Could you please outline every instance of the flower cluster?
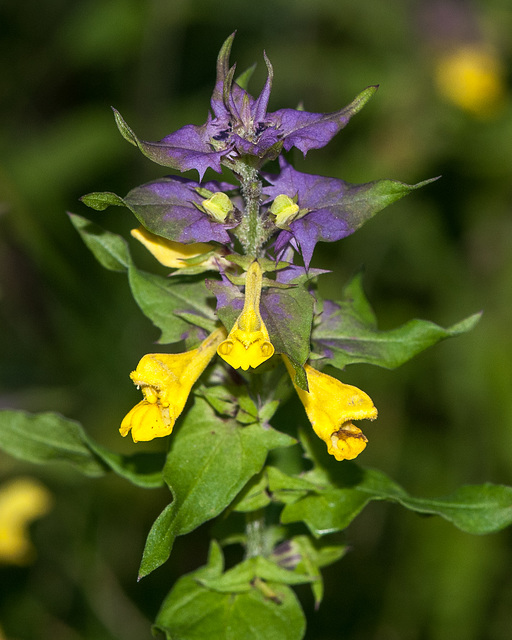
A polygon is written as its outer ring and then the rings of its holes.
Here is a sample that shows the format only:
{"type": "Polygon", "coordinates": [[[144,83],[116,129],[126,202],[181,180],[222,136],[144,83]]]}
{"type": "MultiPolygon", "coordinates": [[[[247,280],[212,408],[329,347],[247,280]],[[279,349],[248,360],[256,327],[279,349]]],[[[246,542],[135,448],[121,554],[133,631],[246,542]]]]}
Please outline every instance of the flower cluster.
{"type": "MultiPolygon", "coordinates": [[[[318,113],[288,108],[268,112],[274,70],[266,55],[267,79],[257,99],[246,90],[248,72],[235,80],[235,67],[228,64],[234,33],[225,41],[218,56],[216,81],[211,99],[211,111],[203,125],[187,125],[156,142],[142,141],[114,109],[115,119],[121,134],[154,162],[179,171],[198,170],[199,181],[172,175],[135,188],[122,198],[113,194],[90,194],[82,200],[100,210],[111,204],[127,206],[142,225],[131,233],[161,262],[183,278],[206,271],[214,274],[205,283],[210,294],[216,298],[217,327],[195,350],[174,354],[152,354],[144,356],[131,376],[145,398],[122,420],[121,435],[131,431],[134,441],[169,435],[195,383],[216,353],[231,367],[245,371],[259,367],[279,353],[283,360],[315,431],[326,443],[329,452],[338,460],[355,458],[366,446],[366,438],[351,421],[378,416],[369,396],[308,365],[315,345],[312,331],[321,302],[313,294],[312,281],[323,272],[309,267],[317,242],[335,242],[349,235],[380,210],[422,184],[410,186],[390,179],[354,185],[337,178],[305,174],[294,169],[282,154],[295,147],[304,153],[325,146],[371,98],[377,87],[367,87],[347,107],[330,113],[318,113]],[[202,179],[207,169],[220,173],[223,166],[231,171],[234,183],[202,179]],[[272,172],[261,171],[267,162],[278,160],[272,172]]],[[[324,350],[316,357],[329,357],[324,350]]]]}

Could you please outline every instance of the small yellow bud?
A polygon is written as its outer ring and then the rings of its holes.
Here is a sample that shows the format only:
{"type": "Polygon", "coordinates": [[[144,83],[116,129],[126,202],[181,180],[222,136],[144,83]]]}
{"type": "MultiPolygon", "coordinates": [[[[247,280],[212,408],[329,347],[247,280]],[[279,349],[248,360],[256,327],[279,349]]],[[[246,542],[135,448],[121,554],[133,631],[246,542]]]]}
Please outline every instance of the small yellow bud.
{"type": "Polygon", "coordinates": [[[257,367],[271,357],[274,353],[274,348],[270,341],[268,332],[259,311],[262,282],[262,269],[256,260],[250,266],[246,275],[244,308],[226,339],[219,345],[217,352],[226,362],[236,369],[240,367],[244,370],[257,367]]]}
{"type": "Polygon", "coordinates": [[[207,199],[203,200],[201,204],[205,211],[213,217],[216,221],[221,223],[225,221],[227,217],[234,209],[232,202],[226,194],[222,192],[218,192],[207,199]]]}
{"type": "Polygon", "coordinates": [[[294,219],[299,210],[299,206],[287,195],[281,194],[276,197],[269,210],[276,218],[275,223],[277,227],[284,228],[294,219]]]}

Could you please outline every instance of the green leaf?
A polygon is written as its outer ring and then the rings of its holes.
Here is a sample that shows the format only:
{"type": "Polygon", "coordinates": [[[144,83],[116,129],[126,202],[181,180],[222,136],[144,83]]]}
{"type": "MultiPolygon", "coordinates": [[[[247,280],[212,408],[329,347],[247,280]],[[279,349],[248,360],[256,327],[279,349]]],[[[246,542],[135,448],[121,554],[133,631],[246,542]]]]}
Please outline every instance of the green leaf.
{"type": "Polygon", "coordinates": [[[114,271],[126,271],[130,262],[130,257],[127,243],[122,237],[109,231],[79,215],[70,213],[69,215],[72,223],[79,233],[87,247],[89,248],[101,265],[107,269],[114,271]]]}
{"type": "Polygon", "coordinates": [[[263,508],[270,503],[270,497],[267,491],[267,477],[265,473],[260,473],[252,478],[236,498],[232,506],[233,510],[239,512],[246,512],[255,511],[263,508]]]}
{"type": "Polygon", "coordinates": [[[164,485],[162,473],[164,458],[162,454],[150,452],[128,456],[115,453],[110,451],[90,438],[79,423],[51,412],[36,414],[13,410],[2,410],[0,414],[0,447],[9,454],[19,459],[34,463],[66,462],[87,476],[103,476],[109,469],[137,486],[145,488],[157,488],[164,485]]]}
{"type": "Polygon", "coordinates": [[[164,486],[164,481],[162,471],[165,461],[165,454],[158,452],[147,452],[130,455],[124,455],[112,452],[87,437],[87,444],[116,475],[122,477],[138,487],[151,489],[152,488],[159,488],[164,486]]]}
{"type": "Polygon", "coordinates": [[[312,332],[312,341],[314,350],[328,359],[329,364],[340,369],[349,364],[358,363],[367,363],[389,368],[398,367],[425,349],[446,338],[456,336],[472,329],[479,322],[480,314],[473,315],[449,328],[445,329],[431,322],[415,319],[393,330],[381,331],[377,328],[376,318],[363,292],[360,274],[344,289],[343,298],[338,304],[326,300],[320,319],[312,332]]]}
{"type": "Polygon", "coordinates": [[[451,522],[460,529],[469,533],[478,534],[484,534],[496,532],[512,524],[512,487],[486,483],[482,485],[467,485],[461,487],[451,494],[437,499],[429,499],[408,497],[398,500],[402,505],[419,513],[439,515],[451,522]]]}
{"type": "Polygon", "coordinates": [[[119,235],[112,233],[76,214],[70,214],[71,221],[80,234],[85,243],[97,259],[105,268],[116,271],[128,271],[129,281],[134,299],[142,311],[162,333],[159,342],[165,344],[181,341],[198,327],[210,332],[215,329],[216,318],[210,303],[211,295],[204,283],[204,278],[198,277],[182,281],[177,278],[171,280],[165,277],[140,270],[133,263],[126,241],[119,235]]]}
{"type": "Polygon", "coordinates": [[[82,428],[79,423],[65,418],[55,413],[30,414],[24,411],[8,410],[1,410],[0,415],[0,447],[9,454],[19,459],[35,463],[66,462],[76,469],[89,476],[100,476],[105,474],[105,466],[92,451],[88,445],[82,428]]]}
{"type": "Polygon", "coordinates": [[[110,206],[126,206],[124,200],[119,196],[112,192],[94,192],[89,194],[84,195],[80,199],[85,205],[101,212],[110,206]]]}
{"type": "Polygon", "coordinates": [[[344,217],[349,223],[351,228],[355,230],[381,210],[404,197],[413,191],[423,187],[437,180],[437,178],[428,179],[414,185],[409,185],[399,181],[388,179],[383,179],[363,184],[349,185],[340,204],[344,217]]]}
{"type": "MultiPolygon", "coordinates": [[[[281,518],[284,524],[297,521],[304,521],[315,536],[319,536],[345,529],[369,502],[375,500],[386,500],[397,503],[413,511],[424,514],[438,515],[451,522],[462,531],[475,534],[494,533],[512,523],[512,487],[488,484],[462,487],[450,495],[434,499],[413,497],[381,471],[361,468],[351,462],[344,462],[338,468],[337,472],[330,472],[322,478],[322,474],[316,474],[316,478],[321,482],[314,491],[284,507],[281,518]]],[[[315,471],[311,475],[315,477],[315,471]]]]}
{"type": "MultiPolygon", "coordinates": [[[[254,586],[239,593],[224,593],[209,589],[201,584],[200,580],[211,580],[220,575],[221,562],[217,557],[215,565],[210,551],[209,565],[179,579],[164,601],[156,619],[154,630],[164,633],[167,640],[241,640],[302,640],[305,630],[305,621],[303,612],[293,591],[286,584],[272,583],[261,583],[261,588],[254,586]]],[[[216,546],[216,554],[221,553],[216,546]]]]}
{"type": "Polygon", "coordinates": [[[316,485],[301,477],[288,475],[275,467],[267,466],[268,486],[274,500],[281,502],[285,504],[296,502],[300,498],[317,489],[316,485]]]}
{"type": "Polygon", "coordinates": [[[237,593],[246,592],[252,590],[254,581],[258,578],[270,582],[286,584],[302,584],[310,582],[316,578],[286,569],[281,567],[274,562],[262,556],[255,556],[244,561],[237,565],[220,576],[210,577],[198,578],[198,582],[210,589],[224,593],[237,593]]]}
{"type": "Polygon", "coordinates": [[[139,270],[131,263],[129,271],[129,280],[131,289],[136,302],[143,312],[162,332],[159,342],[164,344],[176,342],[182,340],[194,325],[206,328],[210,332],[215,329],[215,316],[207,301],[211,293],[206,289],[203,278],[190,282],[189,280],[182,282],[139,270]],[[179,316],[187,311],[187,321],[179,316]]]}
{"type": "Polygon", "coordinates": [[[270,288],[262,292],[261,301],[261,312],[272,342],[277,353],[284,353],[295,363],[302,367],[305,363],[309,356],[311,330],[313,318],[313,307],[314,299],[307,289],[301,285],[285,290],[278,290],[270,288]]]}
{"type": "Polygon", "coordinates": [[[320,570],[321,567],[330,565],[337,561],[345,555],[348,549],[347,545],[329,545],[317,540],[315,541],[308,536],[295,536],[289,543],[288,552],[291,554],[298,554],[301,558],[299,562],[296,566],[297,570],[304,573],[314,579],[311,586],[315,600],[315,609],[319,606],[323,597],[324,588],[323,581],[320,570]]]}
{"type": "Polygon", "coordinates": [[[279,447],[289,446],[295,442],[293,438],[269,428],[264,428],[258,424],[242,427],[235,420],[220,420],[205,400],[197,398],[194,407],[188,412],[173,438],[171,447],[164,470],[164,478],[171,489],[174,499],[155,522],[148,537],[140,569],[140,577],[145,576],[162,564],[169,556],[176,537],[187,533],[221,513],[233,500],[251,478],[261,470],[269,450],[279,447]]]}

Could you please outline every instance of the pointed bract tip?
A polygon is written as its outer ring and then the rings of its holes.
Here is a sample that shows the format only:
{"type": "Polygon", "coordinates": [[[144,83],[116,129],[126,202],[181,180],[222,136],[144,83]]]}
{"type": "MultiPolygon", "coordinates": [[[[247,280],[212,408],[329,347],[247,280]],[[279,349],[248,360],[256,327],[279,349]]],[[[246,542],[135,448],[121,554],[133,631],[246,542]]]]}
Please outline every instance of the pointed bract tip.
{"type": "Polygon", "coordinates": [[[227,37],[220,48],[217,60],[217,67],[218,73],[226,73],[228,69],[229,65],[229,60],[230,54],[236,31],[234,31],[231,35],[227,37]]]}
{"type": "Polygon", "coordinates": [[[135,146],[138,146],[138,140],[135,134],[131,128],[127,124],[117,109],[111,107],[113,111],[115,119],[116,124],[122,136],[129,142],[135,146]]]}

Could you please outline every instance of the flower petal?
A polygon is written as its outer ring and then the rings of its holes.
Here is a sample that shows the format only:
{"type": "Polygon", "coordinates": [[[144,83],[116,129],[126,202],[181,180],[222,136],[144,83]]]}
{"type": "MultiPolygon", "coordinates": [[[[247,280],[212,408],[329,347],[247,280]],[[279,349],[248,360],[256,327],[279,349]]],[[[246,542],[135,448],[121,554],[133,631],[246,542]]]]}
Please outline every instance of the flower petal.
{"type": "Polygon", "coordinates": [[[134,383],[141,388],[144,398],[126,415],[121,424],[120,433],[125,437],[131,429],[134,442],[166,436],[171,433],[176,420],[184,409],[192,387],[214,356],[218,345],[226,336],[225,328],[219,328],[212,333],[194,350],[176,354],[148,354],[141,359],[136,369],[130,375],[134,383]]]}
{"type": "MultiPolygon", "coordinates": [[[[352,420],[368,419],[373,420],[377,417],[377,411],[370,397],[356,387],[344,384],[335,378],[321,372],[306,364],[305,369],[308,383],[309,391],[303,390],[294,383],[295,388],[305,408],[308,417],[316,434],[327,444],[328,452],[338,460],[353,459],[365,448],[367,440],[362,431],[352,424],[352,420]]],[[[295,375],[294,368],[287,357],[282,357],[293,382],[295,375]]]]}

